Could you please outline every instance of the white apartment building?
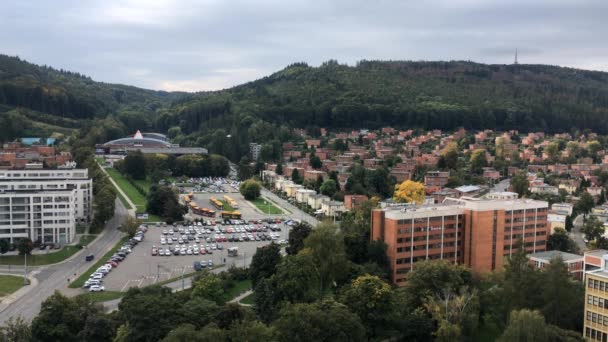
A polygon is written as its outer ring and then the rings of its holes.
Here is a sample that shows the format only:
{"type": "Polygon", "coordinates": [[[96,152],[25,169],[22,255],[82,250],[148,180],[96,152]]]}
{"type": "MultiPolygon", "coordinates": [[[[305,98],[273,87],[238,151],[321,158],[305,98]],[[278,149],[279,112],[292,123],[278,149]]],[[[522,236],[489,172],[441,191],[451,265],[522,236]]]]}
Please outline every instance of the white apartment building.
{"type": "Polygon", "coordinates": [[[83,223],[90,222],[93,212],[93,187],[92,180],[88,178],[88,170],[84,169],[60,170],[0,170],[0,239],[10,239],[12,243],[14,239],[28,237],[34,241],[65,244],[71,241],[75,234],[76,223],[83,223]]]}
{"type": "Polygon", "coordinates": [[[257,161],[259,159],[262,147],[262,145],[260,144],[254,143],[250,143],[250,154],[252,159],[257,161]]]}

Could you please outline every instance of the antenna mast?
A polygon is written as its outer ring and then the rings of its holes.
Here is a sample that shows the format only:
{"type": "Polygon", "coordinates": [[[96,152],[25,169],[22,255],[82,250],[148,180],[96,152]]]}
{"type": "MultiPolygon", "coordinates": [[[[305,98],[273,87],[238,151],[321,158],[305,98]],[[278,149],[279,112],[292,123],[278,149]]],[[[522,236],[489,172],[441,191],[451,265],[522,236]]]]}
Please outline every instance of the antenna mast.
{"type": "Polygon", "coordinates": [[[514,65],[518,65],[518,52],[517,47],[515,51],[514,65]]]}

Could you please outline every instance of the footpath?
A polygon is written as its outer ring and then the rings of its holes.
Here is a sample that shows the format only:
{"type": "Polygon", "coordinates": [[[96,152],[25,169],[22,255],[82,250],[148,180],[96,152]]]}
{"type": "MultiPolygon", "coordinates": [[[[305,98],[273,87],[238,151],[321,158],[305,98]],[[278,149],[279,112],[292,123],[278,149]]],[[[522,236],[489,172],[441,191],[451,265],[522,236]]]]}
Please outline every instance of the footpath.
{"type": "Polygon", "coordinates": [[[132,208],[137,208],[137,207],[126,194],[118,185],[114,180],[109,174],[103,166],[98,163],[98,165],[102,171],[108,178],[115,188],[122,196],[127,202],[132,209],[131,209],[127,209],[129,215],[133,217],[136,217],[136,209],[132,208]]]}

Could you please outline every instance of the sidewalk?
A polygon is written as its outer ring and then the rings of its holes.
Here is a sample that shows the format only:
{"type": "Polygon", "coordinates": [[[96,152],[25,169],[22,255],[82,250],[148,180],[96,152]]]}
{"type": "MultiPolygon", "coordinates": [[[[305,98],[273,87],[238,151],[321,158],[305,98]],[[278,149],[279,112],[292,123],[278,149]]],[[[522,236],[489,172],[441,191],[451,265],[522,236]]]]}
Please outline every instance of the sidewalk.
{"type": "Polygon", "coordinates": [[[118,185],[114,180],[108,173],[103,166],[98,163],[97,163],[100,168],[102,171],[108,178],[115,188],[123,197],[128,203],[129,205],[132,209],[127,209],[129,215],[133,217],[137,216],[136,215],[136,209],[137,207],[126,194],[118,185]]]}
{"type": "Polygon", "coordinates": [[[240,303],[241,300],[253,293],[253,291],[252,290],[248,290],[244,292],[230,301],[228,302],[231,303],[238,303],[239,305],[246,306],[251,306],[250,304],[246,304],[240,303]]]}
{"type": "MultiPolygon", "coordinates": [[[[33,272],[28,274],[28,278],[29,284],[22,287],[16,291],[11,294],[4,297],[0,297],[0,313],[13,302],[29,292],[31,290],[35,288],[38,284],[38,280],[34,277],[33,272]]],[[[15,274],[0,273],[2,275],[10,275],[15,276],[15,274]]]]}

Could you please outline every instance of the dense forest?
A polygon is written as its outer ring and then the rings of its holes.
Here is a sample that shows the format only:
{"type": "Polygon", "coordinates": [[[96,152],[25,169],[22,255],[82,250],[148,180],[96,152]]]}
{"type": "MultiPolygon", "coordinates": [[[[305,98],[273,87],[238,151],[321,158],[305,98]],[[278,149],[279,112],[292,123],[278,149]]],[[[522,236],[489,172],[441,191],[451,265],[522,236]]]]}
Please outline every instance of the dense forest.
{"type": "Polygon", "coordinates": [[[17,58],[0,55],[0,115],[12,118],[3,126],[3,138],[10,137],[9,131],[42,123],[50,130],[94,124],[105,131],[93,135],[92,140],[101,140],[141,129],[168,132],[179,144],[203,146],[237,160],[248,151],[248,142],[255,141],[277,146],[279,142],[290,139],[290,128],[348,128],[373,128],[390,125],[397,127],[453,129],[460,126],[472,129],[499,129],[540,130],[551,132],[590,128],[600,133],[608,133],[608,73],[542,65],[488,65],[470,62],[361,61],[355,67],[329,61],[316,68],[298,62],[267,77],[222,91],[193,93],[170,93],[96,82],[80,74],[33,65],[17,58]]]}

